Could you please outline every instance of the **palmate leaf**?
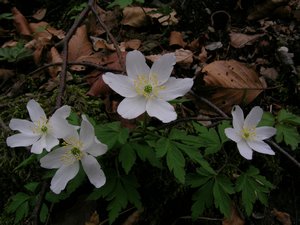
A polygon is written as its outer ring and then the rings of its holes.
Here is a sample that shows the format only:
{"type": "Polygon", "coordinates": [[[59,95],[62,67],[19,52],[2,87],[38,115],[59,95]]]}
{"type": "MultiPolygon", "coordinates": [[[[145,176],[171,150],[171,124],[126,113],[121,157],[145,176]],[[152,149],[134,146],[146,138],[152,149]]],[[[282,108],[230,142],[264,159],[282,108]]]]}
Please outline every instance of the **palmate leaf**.
{"type": "Polygon", "coordinates": [[[131,145],[131,143],[127,143],[121,147],[118,157],[120,163],[121,161],[122,166],[126,173],[127,174],[128,174],[134,164],[136,160],[136,154],[134,150],[131,145]]]}
{"type": "Polygon", "coordinates": [[[143,144],[132,142],[130,143],[132,147],[135,151],[137,156],[143,161],[147,161],[153,166],[159,168],[163,167],[162,166],[160,159],[156,157],[156,154],[153,148],[146,143],[143,144]]]}
{"type": "Polygon", "coordinates": [[[291,146],[292,150],[298,149],[297,148],[300,142],[300,135],[296,127],[285,124],[277,124],[275,127],[277,130],[275,138],[276,142],[280,143],[280,142],[284,141],[284,143],[291,146]]]}
{"type": "Polygon", "coordinates": [[[247,215],[250,215],[252,212],[254,203],[258,200],[265,205],[267,204],[267,196],[270,191],[273,187],[273,185],[264,177],[259,174],[259,170],[253,166],[250,166],[248,170],[244,173],[241,174],[238,178],[236,183],[236,187],[235,187],[237,192],[242,192],[242,203],[245,209],[247,215]]]}
{"type": "Polygon", "coordinates": [[[169,170],[173,172],[175,177],[182,183],[186,182],[185,181],[185,172],[184,168],[185,166],[185,159],[183,155],[179,149],[175,146],[173,144],[171,151],[170,149],[167,153],[166,159],[169,170]]]}

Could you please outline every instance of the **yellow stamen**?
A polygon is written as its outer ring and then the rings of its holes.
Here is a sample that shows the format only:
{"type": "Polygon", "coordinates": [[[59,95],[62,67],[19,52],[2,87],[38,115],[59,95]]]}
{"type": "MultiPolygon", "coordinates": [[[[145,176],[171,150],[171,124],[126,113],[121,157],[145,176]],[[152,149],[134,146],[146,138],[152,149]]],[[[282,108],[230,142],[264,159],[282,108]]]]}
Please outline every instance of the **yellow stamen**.
{"type": "Polygon", "coordinates": [[[138,94],[143,96],[148,99],[149,98],[155,97],[159,97],[158,95],[161,90],[165,89],[165,86],[159,86],[157,76],[156,74],[151,74],[150,78],[148,79],[146,75],[138,75],[137,79],[134,80],[134,85],[135,89],[138,94]]]}
{"type": "Polygon", "coordinates": [[[253,140],[256,136],[256,132],[255,128],[243,128],[242,133],[242,138],[246,140],[253,140]]]}

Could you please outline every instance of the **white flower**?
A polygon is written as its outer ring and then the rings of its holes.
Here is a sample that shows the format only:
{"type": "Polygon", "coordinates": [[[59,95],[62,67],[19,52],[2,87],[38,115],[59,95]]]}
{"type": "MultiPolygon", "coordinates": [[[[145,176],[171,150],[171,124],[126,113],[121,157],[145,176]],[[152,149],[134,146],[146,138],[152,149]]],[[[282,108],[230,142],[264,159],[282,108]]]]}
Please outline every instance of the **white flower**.
{"type": "Polygon", "coordinates": [[[51,189],[54,193],[59,194],[63,190],[64,190],[68,182],[76,176],[79,170],[80,166],[79,160],[81,162],[84,170],[88,177],[90,181],[94,186],[98,188],[104,185],[106,181],[106,178],[96,158],[94,158],[103,154],[107,151],[107,146],[99,142],[95,136],[94,132],[94,128],[83,114],[79,135],[76,129],[74,129],[72,134],[64,139],[65,142],[63,147],[58,148],[47,154],[47,155],[40,159],[41,166],[45,168],[52,169],[58,168],[51,182],[51,189]]]}
{"type": "Polygon", "coordinates": [[[70,106],[64,106],[56,110],[54,114],[53,114],[48,120],[44,111],[38,103],[34,100],[30,100],[27,104],[27,108],[31,119],[31,121],[20,119],[11,119],[9,126],[12,130],[16,130],[22,132],[8,137],[6,141],[8,146],[13,147],[24,147],[32,145],[31,150],[32,153],[39,154],[43,151],[44,147],[48,152],[54,147],[59,144],[59,138],[63,138],[73,131],[73,127],[68,123],[66,119],[69,115],[71,110],[70,106]]]}
{"type": "Polygon", "coordinates": [[[251,160],[253,154],[253,150],[257,152],[265,154],[274,155],[275,153],[268,144],[262,141],[268,139],[276,133],[276,129],[268,126],[256,127],[258,123],[259,123],[261,119],[263,114],[263,110],[257,106],[252,109],[244,120],[244,115],[242,109],[237,105],[232,108],[233,128],[226,128],[225,133],[227,137],[237,143],[237,147],[241,155],[246,159],[251,160]]]}
{"type": "Polygon", "coordinates": [[[103,75],[103,81],[107,84],[116,92],[125,98],[119,105],[117,111],[123,118],[132,119],[137,117],[146,111],[150,116],[155,117],[165,123],[175,120],[177,116],[173,106],[166,101],[168,101],[184,95],[190,90],[193,84],[193,79],[189,78],[181,79],[177,79],[173,77],[170,77],[171,73],[176,62],[176,56],[172,53],[166,54],[162,56],[156,61],[155,61],[150,69],[146,63],[144,55],[140,52],[135,50],[128,53],[126,57],[126,64],[127,76],[120,74],[114,74],[109,72],[103,75]]]}

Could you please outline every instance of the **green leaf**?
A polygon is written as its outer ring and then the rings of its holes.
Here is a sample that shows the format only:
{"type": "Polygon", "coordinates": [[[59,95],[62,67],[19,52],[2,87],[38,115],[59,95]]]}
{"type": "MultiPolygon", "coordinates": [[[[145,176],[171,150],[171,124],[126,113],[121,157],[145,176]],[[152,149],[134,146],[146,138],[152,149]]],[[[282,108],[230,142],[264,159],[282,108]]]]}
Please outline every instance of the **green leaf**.
{"type": "Polygon", "coordinates": [[[229,127],[231,127],[231,125],[229,121],[222,121],[222,123],[218,125],[218,131],[220,138],[222,144],[224,144],[228,139],[226,135],[225,134],[224,130],[229,127]]]}
{"type": "Polygon", "coordinates": [[[68,118],[67,119],[69,123],[76,126],[80,126],[80,118],[77,113],[76,113],[72,111],[71,112],[68,118]]]}
{"type": "Polygon", "coordinates": [[[13,20],[14,17],[12,13],[1,13],[0,16],[0,20],[5,19],[9,20],[13,20]]]}
{"type": "Polygon", "coordinates": [[[173,150],[170,148],[172,148],[170,139],[163,137],[161,138],[157,141],[155,151],[156,149],[156,156],[159,158],[163,157],[169,150],[173,150]]]}
{"type": "Polygon", "coordinates": [[[291,113],[284,109],[283,109],[279,111],[277,118],[278,121],[282,123],[288,123],[293,125],[297,125],[300,126],[300,116],[294,115],[296,114],[291,113]]]}
{"type": "Polygon", "coordinates": [[[86,175],[82,167],[80,167],[79,171],[75,177],[68,183],[66,188],[66,192],[69,196],[72,193],[82,184],[86,177],[86,175]]]}
{"type": "Polygon", "coordinates": [[[18,192],[17,194],[11,197],[11,201],[7,207],[6,210],[9,214],[10,213],[16,212],[16,211],[23,203],[28,201],[28,200],[32,197],[27,194],[22,192],[18,192]]]}
{"type": "Polygon", "coordinates": [[[136,160],[136,154],[132,147],[130,143],[126,143],[125,146],[124,144],[120,150],[118,158],[120,163],[121,161],[122,166],[126,173],[127,174],[129,173],[136,160]]]}
{"type": "Polygon", "coordinates": [[[139,3],[144,3],[144,0],[115,0],[113,2],[108,5],[108,9],[109,8],[116,6],[119,6],[120,8],[124,8],[128,6],[133,4],[134,1],[138,2],[139,3]]]}
{"type": "Polygon", "coordinates": [[[205,155],[213,154],[217,152],[221,149],[222,145],[222,144],[220,141],[218,134],[214,128],[209,128],[211,129],[205,129],[203,132],[199,133],[199,138],[200,146],[205,148],[205,155]]]}
{"type": "Polygon", "coordinates": [[[173,150],[169,150],[166,157],[167,165],[170,171],[173,171],[175,177],[182,183],[186,182],[185,181],[185,169],[184,171],[185,163],[185,159],[183,155],[180,150],[178,150],[174,145],[172,149],[173,150]]]}
{"type": "Polygon", "coordinates": [[[16,224],[20,222],[20,221],[28,216],[29,210],[29,204],[27,201],[25,202],[21,205],[20,205],[16,211],[15,216],[14,224],[16,224]]]}
{"type": "Polygon", "coordinates": [[[95,128],[95,133],[97,138],[103,143],[109,146],[107,147],[110,149],[115,145],[119,143],[122,144],[126,143],[127,139],[128,139],[129,133],[128,129],[126,128],[121,127],[120,122],[111,122],[113,123],[109,123],[102,125],[97,125],[95,128]]]}
{"type": "Polygon", "coordinates": [[[39,217],[41,222],[44,223],[45,223],[48,216],[49,212],[47,205],[44,203],[43,202],[40,212],[39,217]]]}
{"type": "Polygon", "coordinates": [[[242,203],[248,216],[251,215],[253,208],[254,203],[258,200],[265,205],[267,204],[267,195],[273,187],[273,185],[264,177],[259,174],[259,170],[253,166],[250,166],[248,170],[244,173],[241,174],[238,178],[236,182],[236,186],[235,188],[237,192],[242,192],[242,203]]]}
{"type": "Polygon", "coordinates": [[[223,176],[220,175],[215,178],[215,181],[213,187],[213,194],[214,198],[215,206],[220,209],[220,211],[224,214],[226,218],[229,218],[230,216],[231,206],[232,202],[230,197],[229,194],[233,194],[234,193],[234,189],[231,182],[227,177],[223,176]]]}
{"type": "Polygon", "coordinates": [[[157,158],[155,152],[153,148],[148,145],[147,144],[147,143],[142,144],[136,143],[131,143],[131,144],[137,155],[142,161],[146,161],[147,160],[151,165],[155,167],[160,168],[162,167],[162,165],[159,158],[157,158]]]}
{"type": "Polygon", "coordinates": [[[30,154],[30,156],[24,160],[15,168],[14,167],[14,171],[16,171],[26,166],[32,164],[35,160],[36,162],[37,156],[36,154],[30,154]]]}
{"type": "Polygon", "coordinates": [[[284,141],[285,144],[291,146],[292,150],[295,150],[298,146],[300,142],[300,135],[296,127],[285,124],[278,124],[275,126],[277,130],[275,138],[276,142],[280,143],[280,142],[284,141]]]}
{"type": "Polygon", "coordinates": [[[27,189],[27,190],[33,193],[36,192],[37,189],[39,185],[39,182],[33,182],[29,183],[23,186],[27,189]]]}
{"type": "Polygon", "coordinates": [[[257,126],[257,127],[264,126],[272,126],[270,127],[274,126],[275,122],[275,118],[272,113],[268,112],[264,112],[261,120],[257,126]]]}

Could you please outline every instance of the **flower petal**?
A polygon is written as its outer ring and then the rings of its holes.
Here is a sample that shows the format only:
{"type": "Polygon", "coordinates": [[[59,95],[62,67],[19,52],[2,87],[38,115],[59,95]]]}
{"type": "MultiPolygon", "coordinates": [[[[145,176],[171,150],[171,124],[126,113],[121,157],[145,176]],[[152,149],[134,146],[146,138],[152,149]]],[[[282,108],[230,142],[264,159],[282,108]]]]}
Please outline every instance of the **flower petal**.
{"type": "MultiPolygon", "coordinates": [[[[35,154],[39,154],[42,153],[43,149],[46,148],[46,142],[45,135],[42,135],[39,140],[38,140],[34,143],[33,144],[31,148],[31,152],[35,154]]],[[[47,151],[49,151],[48,149],[47,151]]]]}
{"type": "MultiPolygon", "coordinates": [[[[128,77],[129,77],[135,80],[140,75],[144,75],[148,76],[150,69],[148,65],[146,63],[144,55],[139,51],[135,50],[127,53],[126,58],[126,69],[128,77]]],[[[124,96],[127,97],[131,97],[129,96],[124,96]]]]}
{"type": "Polygon", "coordinates": [[[48,152],[52,150],[51,149],[58,145],[59,144],[59,140],[55,137],[49,134],[48,133],[45,137],[45,142],[46,146],[45,147],[48,152]]]}
{"type": "Polygon", "coordinates": [[[60,167],[55,174],[51,181],[51,185],[50,188],[54,193],[58,194],[63,190],[64,190],[68,182],[76,176],[79,170],[79,164],[77,160],[76,163],[66,166],[60,167]]]}
{"type": "Polygon", "coordinates": [[[241,108],[237,105],[233,106],[232,110],[231,114],[232,112],[233,121],[232,119],[233,128],[238,131],[242,130],[244,125],[244,114],[241,108]]]}
{"type": "Polygon", "coordinates": [[[167,123],[176,119],[177,117],[177,115],[173,106],[167,102],[163,100],[159,99],[151,99],[147,102],[146,109],[146,110],[149,115],[149,116],[158,118],[160,120],[164,123],[167,123]]]}
{"type": "Polygon", "coordinates": [[[240,142],[242,138],[240,137],[242,136],[238,135],[237,131],[235,129],[231,128],[226,128],[224,131],[226,136],[230,139],[235,142],[240,142]]]}
{"type": "Polygon", "coordinates": [[[55,113],[57,114],[53,114],[49,119],[49,121],[48,123],[50,127],[50,131],[49,131],[54,137],[59,138],[63,138],[68,136],[72,134],[75,128],[74,126],[70,125],[66,119],[61,116],[63,115],[55,113]]]}
{"type": "Polygon", "coordinates": [[[176,98],[184,95],[190,90],[193,85],[193,79],[189,78],[181,79],[177,79],[173,77],[170,77],[168,81],[162,85],[165,87],[165,88],[159,92],[159,97],[167,101],[172,100],[176,98]]]}
{"type": "Polygon", "coordinates": [[[107,151],[107,145],[103,144],[97,140],[97,139],[95,136],[93,143],[86,149],[84,149],[82,150],[94,156],[95,157],[105,154],[107,151]]]}
{"type": "Polygon", "coordinates": [[[271,127],[267,126],[263,126],[261,127],[257,127],[256,130],[256,139],[259,140],[264,140],[269,138],[276,134],[276,128],[271,127]]]}
{"type": "Polygon", "coordinates": [[[261,153],[271,155],[275,155],[275,153],[268,144],[264,143],[266,142],[255,140],[257,141],[247,141],[248,145],[255,151],[261,153]]]}
{"type": "Polygon", "coordinates": [[[88,147],[94,143],[95,135],[94,128],[91,123],[90,123],[85,115],[82,115],[82,120],[81,125],[79,138],[80,140],[83,144],[83,149],[87,149],[88,147]]]}
{"type": "Polygon", "coordinates": [[[106,178],[104,173],[99,163],[98,162],[94,157],[90,155],[87,155],[81,159],[82,164],[83,168],[87,175],[91,183],[97,188],[98,188],[104,185],[106,181],[106,178]]]}
{"type": "Polygon", "coordinates": [[[135,96],[137,97],[130,98],[126,98],[121,101],[117,109],[117,112],[124,118],[129,119],[133,119],[137,117],[146,111],[146,99],[142,96],[135,96]]]}
{"type": "Polygon", "coordinates": [[[249,145],[244,141],[241,141],[237,143],[237,147],[241,155],[245,158],[249,160],[251,160],[253,155],[253,152],[249,145]]]}
{"type": "Polygon", "coordinates": [[[45,113],[43,109],[41,107],[36,101],[32,99],[33,100],[30,100],[27,104],[27,109],[29,113],[30,117],[33,122],[35,122],[41,119],[42,118],[47,118],[45,113]]]}
{"type": "Polygon", "coordinates": [[[263,109],[258,106],[255,107],[251,109],[251,110],[245,119],[244,123],[244,127],[250,128],[252,127],[256,127],[258,123],[259,123],[261,119],[263,114],[263,109]]]}
{"type": "Polygon", "coordinates": [[[103,81],[113,90],[117,93],[124,97],[134,97],[138,95],[135,89],[133,80],[131,79],[127,76],[120,74],[115,74],[108,72],[103,75],[103,81]]]}
{"type": "Polygon", "coordinates": [[[29,146],[36,142],[39,138],[41,136],[31,136],[21,133],[10,136],[6,140],[6,142],[9,147],[24,147],[29,146]]]}
{"type": "Polygon", "coordinates": [[[151,68],[149,76],[153,76],[154,74],[158,80],[158,85],[165,84],[163,83],[167,82],[172,72],[173,68],[176,63],[176,58],[174,53],[170,53],[162,56],[156,61],[153,64],[151,68]]]}
{"type": "Polygon", "coordinates": [[[59,168],[63,166],[64,164],[62,160],[63,155],[70,149],[65,147],[60,147],[49,153],[40,159],[40,161],[41,167],[49,169],[59,168]]]}
{"type": "Polygon", "coordinates": [[[32,135],[34,135],[33,130],[35,126],[31,121],[20,119],[11,119],[9,126],[12,130],[16,130],[21,132],[25,134],[32,135]]]}

